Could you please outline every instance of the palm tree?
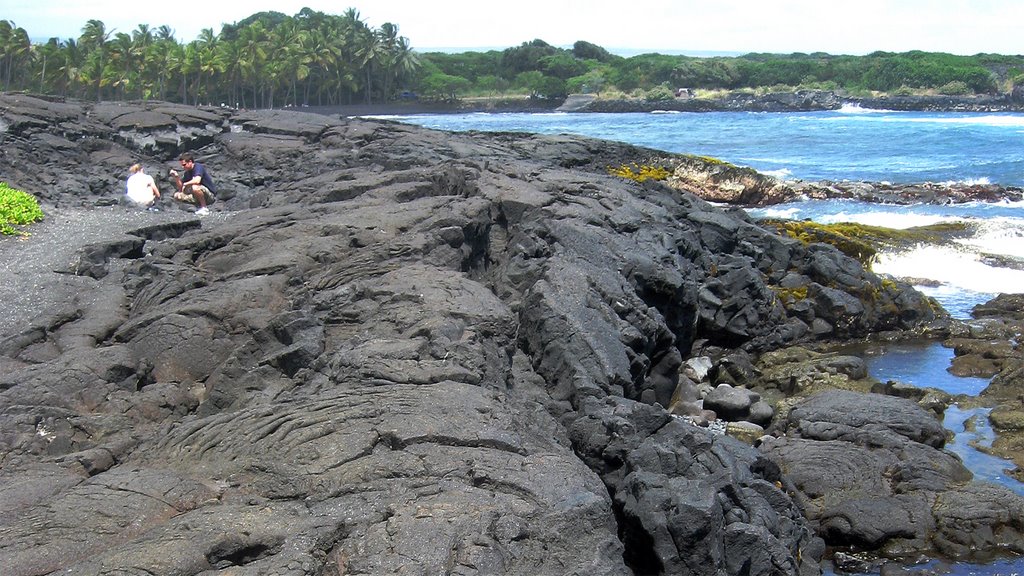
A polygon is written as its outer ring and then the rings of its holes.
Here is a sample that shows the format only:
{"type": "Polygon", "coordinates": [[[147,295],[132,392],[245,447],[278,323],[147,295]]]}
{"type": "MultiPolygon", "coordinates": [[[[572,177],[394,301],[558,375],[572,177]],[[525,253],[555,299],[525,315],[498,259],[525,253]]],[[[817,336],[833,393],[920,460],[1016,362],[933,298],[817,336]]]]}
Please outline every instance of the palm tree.
{"type": "Polygon", "coordinates": [[[217,60],[221,63],[222,67],[221,71],[228,84],[227,86],[222,86],[221,89],[226,91],[227,98],[230,105],[235,107],[239,106],[239,83],[242,72],[241,67],[239,47],[239,42],[235,41],[223,41],[217,44],[217,60]]]}
{"type": "Polygon", "coordinates": [[[165,99],[168,88],[167,81],[172,79],[180,61],[181,45],[173,37],[168,27],[162,26],[157,31],[154,42],[150,47],[145,56],[146,67],[149,72],[148,75],[155,85],[154,96],[159,99],[165,99]]]}
{"type": "Polygon", "coordinates": [[[402,80],[413,76],[418,68],[421,66],[419,55],[414,51],[405,37],[400,37],[395,50],[394,63],[394,68],[396,79],[402,80]]]}
{"type": "Polygon", "coordinates": [[[161,25],[157,30],[155,34],[155,39],[157,42],[164,41],[174,41],[174,32],[169,26],[165,25],[161,25]]]}
{"type": "MultiPolygon", "coordinates": [[[[182,103],[187,103],[187,89],[186,85],[188,68],[188,56],[186,46],[176,42],[164,43],[161,59],[163,66],[163,74],[162,78],[172,81],[179,81],[177,91],[182,103]]],[[[168,82],[167,91],[173,93],[174,89],[172,82],[168,82]]]]}
{"type": "Polygon", "coordinates": [[[41,69],[39,77],[39,83],[38,92],[44,94],[53,91],[54,83],[47,80],[47,71],[48,63],[54,63],[58,62],[61,54],[61,46],[57,38],[50,38],[48,42],[33,46],[34,53],[41,62],[41,69]]]}
{"type": "Polygon", "coordinates": [[[305,9],[293,18],[259,16],[243,26],[217,34],[210,28],[204,29],[197,40],[185,45],[175,41],[172,29],[165,25],[155,29],[142,23],[129,34],[108,29],[101,20],[88,20],[77,40],[52,39],[46,44],[32,45],[26,32],[9,21],[0,19],[0,89],[36,88],[81,98],[143,98],[179,99],[183,104],[228,101],[235,105],[268,106],[308,104],[315,96],[317,104],[351,102],[360,96],[367,103],[392,97],[397,84],[412,75],[420,61],[396,26],[388,22],[376,31],[363,23],[357,10],[351,7],[340,16],[305,9]],[[275,22],[272,30],[267,22],[275,22]]]}
{"type": "Polygon", "coordinates": [[[122,97],[126,96],[129,86],[133,84],[135,74],[133,68],[136,52],[136,48],[131,36],[127,33],[119,32],[114,37],[109,44],[110,56],[111,62],[117,62],[121,65],[117,69],[114,86],[120,88],[122,97]]]}
{"type": "Polygon", "coordinates": [[[25,30],[15,25],[12,21],[0,20],[0,50],[5,90],[9,90],[16,63],[31,53],[31,43],[25,30]]]}
{"type": "Polygon", "coordinates": [[[318,105],[322,104],[323,89],[332,67],[336,65],[338,55],[334,46],[330,43],[326,34],[322,29],[314,28],[303,38],[302,49],[305,59],[309,62],[310,72],[307,77],[303,102],[308,105],[311,85],[314,78],[317,80],[318,90],[317,89],[318,105]]]}
{"type": "Polygon", "coordinates": [[[360,66],[365,75],[365,104],[372,104],[372,88],[373,72],[384,54],[383,47],[377,34],[368,28],[364,27],[361,31],[357,39],[356,52],[360,66]]]}
{"type": "Polygon", "coordinates": [[[132,33],[132,51],[137,63],[136,80],[138,87],[138,93],[141,98],[146,99],[151,98],[156,77],[156,69],[153,63],[152,50],[155,40],[153,32],[148,25],[140,24],[132,33]]]}
{"type": "MultiPolygon", "coordinates": [[[[197,77],[196,83],[198,82],[199,66],[199,58],[197,45],[195,41],[183,46],[177,63],[177,67],[181,75],[181,82],[182,104],[189,104],[189,86],[193,84],[190,80],[190,76],[194,73],[197,77]]],[[[195,104],[198,104],[198,98],[198,88],[194,91],[195,97],[195,104]]]]}
{"type": "Polygon", "coordinates": [[[89,50],[92,54],[88,61],[92,63],[92,68],[86,72],[96,82],[96,97],[98,102],[102,95],[101,89],[106,63],[107,44],[113,31],[107,31],[103,22],[99,20],[93,19],[88,21],[82,30],[82,35],[79,40],[79,44],[89,50]]]}
{"type": "Polygon", "coordinates": [[[337,21],[337,34],[333,39],[337,44],[339,65],[336,73],[337,87],[339,91],[346,90],[348,95],[348,102],[351,103],[351,98],[359,89],[357,78],[362,68],[358,52],[361,44],[361,40],[369,31],[366,25],[360,18],[359,12],[353,8],[349,8],[343,14],[341,19],[337,21]]]}
{"type": "Polygon", "coordinates": [[[67,95],[69,91],[73,93],[77,92],[76,87],[81,77],[81,71],[84,61],[85,53],[77,42],[73,39],[69,39],[63,42],[61,52],[61,64],[58,70],[61,88],[60,95],[67,95]]]}
{"type": "Polygon", "coordinates": [[[8,51],[8,44],[11,40],[15,26],[13,21],[5,20],[0,20],[0,74],[5,80],[5,90],[9,89],[9,80],[11,68],[11,62],[12,58],[8,51]]]}
{"type": "Polygon", "coordinates": [[[407,38],[398,35],[398,27],[390,23],[384,23],[378,33],[380,39],[381,49],[379,59],[382,69],[383,97],[386,101],[392,99],[392,82],[411,75],[420,65],[419,57],[411,48],[407,38]]]}
{"type": "Polygon", "coordinates": [[[376,34],[378,38],[379,46],[378,60],[381,68],[382,92],[382,98],[385,102],[391,99],[391,83],[397,56],[397,50],[399,38],[398,33],[398,27],[391,23],[384,23],[376,34]]]}
{"type": "MultiPolygon", "coordinates": [[[[253,106],[258,106],[257,93],[260,88],[261,73],[266,61],[266,49],[265,49],[267,33],[262,21],[258,20],[250,25],[239,30],[238,43],[239,47],[238,60],[243,82],[250,81],[252,88],[253,106]]],[[[242,98],[242,105],[245,106],[244,92],[242,98]]]]}
{"type": "MultiPolygon", "coordinates": [[[[204,74],[209,76],[212,80],[217,72],[222,71],[224,67],[220,59],[219,40],[219,36],[213,32],[212,28],[206,28],[201,30],[199,37],[194,43],[196,44],[197,68],[197,77],[196,100],[197,105],[202,89],[202,81],[204,74]]],[[[206,99],[210,102],[210,95],[206,93],[206,99]]]]}
{"type": "Polygon", "coordinates": [[[298,105],[298,81],[307,79],[310,69],[311,57],[303,50],[308,34],[305,30],[300,29],[297,22],[293,19],[285,22],[276,27],[270,39],[272,44],[271,52],[275,54],[275,61],[282,61],[283,71],[287,72],[289,84],[284,100],[284,104],[288,105],[288,96],[292,95],[292,102],[298,105]]]}

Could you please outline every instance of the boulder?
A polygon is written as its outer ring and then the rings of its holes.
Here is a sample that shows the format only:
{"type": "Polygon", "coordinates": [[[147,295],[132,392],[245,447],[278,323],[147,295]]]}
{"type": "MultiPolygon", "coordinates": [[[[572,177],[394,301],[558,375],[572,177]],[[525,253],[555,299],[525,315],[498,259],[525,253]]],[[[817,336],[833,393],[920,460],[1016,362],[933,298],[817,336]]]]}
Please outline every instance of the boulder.
{"type": "Polygon", "coordinates": [[[759,449],[782,469],[818,534],[831,546],[873,551],[900,560],[923,552],[959,559],[978,559],[987,557],[983,550],[1021,551],[1024,498],[1003,487],[975,481],[956,455],[943,451],[944,432],[936,417],[910,400],[895,397],[844,391],[823,392],[796,404],[789,412],[780,437],[763,437],[759,449]]]}
{"type": "Polygon", "coordinates": [[[752,405],[760,400],[757,394],[743,388],[735,388],[727,384],[720,384],[704,397],[704,407],[714,411],[723,419],[732,421],[745,419],[749,414],[752,405]]]}

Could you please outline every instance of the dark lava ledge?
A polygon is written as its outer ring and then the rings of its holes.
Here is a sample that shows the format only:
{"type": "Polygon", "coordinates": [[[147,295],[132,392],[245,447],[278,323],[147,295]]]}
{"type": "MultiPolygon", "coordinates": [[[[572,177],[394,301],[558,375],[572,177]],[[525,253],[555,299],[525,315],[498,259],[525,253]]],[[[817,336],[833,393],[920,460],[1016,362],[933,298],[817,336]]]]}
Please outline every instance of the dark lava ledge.
{"type": "MultiPolygon", "coordinates": [[[[1024,519],[1023,500],[1004,489],[976,482],[942,447],[945,438],[933,415],[912,401],[878,394],[822,393],[777,416],[761,450],[675,417],[665,407],[696,399],[682,362],[700,353],[714,359],[711,374],[735,374],[741,358],[796,344],[855,338],[882,331],[940,331],[949,320],[940,308],[905,284],[878,277],[829,246],[781,238],[743,216],[659,183],[639,184],[607,174],[607,166],[645,160],[655,152],[586,138],[501,134],[448,134],[400,124],[279,111],[238,111],[160,103],[83,103],[0,94],[0,179],[38,196],[48,209],[110,204],[133,161],[162,176],[180,151],[191,150],[209,166],[221,188],[215,216],[196,221],[171,210],[127,236],[83,245],[72,265],[45,276],[45,289],[68,295],[0,333],[0,565],[5,576],[48,574],[552,574],[819,574],[827,546],[967,558],[1020,549],[1024,519]]],[[[5,255],[32,240],[0,239],[5,255]]]]}

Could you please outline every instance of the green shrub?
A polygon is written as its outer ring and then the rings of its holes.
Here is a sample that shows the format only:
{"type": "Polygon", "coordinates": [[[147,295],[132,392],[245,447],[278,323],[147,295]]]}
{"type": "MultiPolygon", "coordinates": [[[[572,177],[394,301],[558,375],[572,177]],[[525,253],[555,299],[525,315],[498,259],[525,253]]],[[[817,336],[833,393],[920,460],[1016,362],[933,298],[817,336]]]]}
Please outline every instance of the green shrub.
{"type": "Polygon", "coordinates": [[[938,92],[943,95],[956,96],[961,96],[970,94],[973,92],[966,83],[962,81],[952,81],[938,88],[938,92]]]}
{"type": "Polygon", "coordinates": [[[674,99],[674,92],[669,88],[665,86],[658,86],[647,91],[644,95],[644,99],[649,102],[659,102],[670,101],[674,99]]]}
{"type": "Polygon", "coordinates": [[[13,227],[17,225],[26,225],[41,220],[44,216],[35,198],[27,193],[12,188],[4,182],[0,182],[0,233],[7,235],[24,234],[19,230],[13,227]]]}

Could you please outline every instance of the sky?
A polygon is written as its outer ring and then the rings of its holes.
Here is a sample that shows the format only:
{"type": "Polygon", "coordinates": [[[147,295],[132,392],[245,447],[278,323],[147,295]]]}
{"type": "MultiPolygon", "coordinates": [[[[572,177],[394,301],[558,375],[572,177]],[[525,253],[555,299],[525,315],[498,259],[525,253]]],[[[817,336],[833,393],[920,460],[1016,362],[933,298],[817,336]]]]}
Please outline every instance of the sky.
{"type": "Polygon", "coordinates": [[[827,0],[525,0],[497,3],[480,0],[218,0],[211,2],[153,2],[134,0],[0,0],[0,17],[25,29],[33,40],[43,41],[49,37],[78,38],[85,23],[92,18],[102,21],[108,30],[131,33],[140,24],[171,26],[179,42],[192,42],[204,27],[219,32],[223,24],[233,24],[256,12],[273,10],[292,16],[305,7],[334,15],[355,7],[364,22],[375,28],[390,21],[417,51],[445,50],[502,49],[538,38],[556,46],[569,46],[581,39],[621,54],[648,52],[698,54],[704,53],[793,52],[861,55],[876,51],[901,52],[911,50],[936,51],[968,55],[979,53],[1024,54],[1024,34],[1019,33],[1024,17],[1024,0],[859,0],[855,2],[827,0]]]}

